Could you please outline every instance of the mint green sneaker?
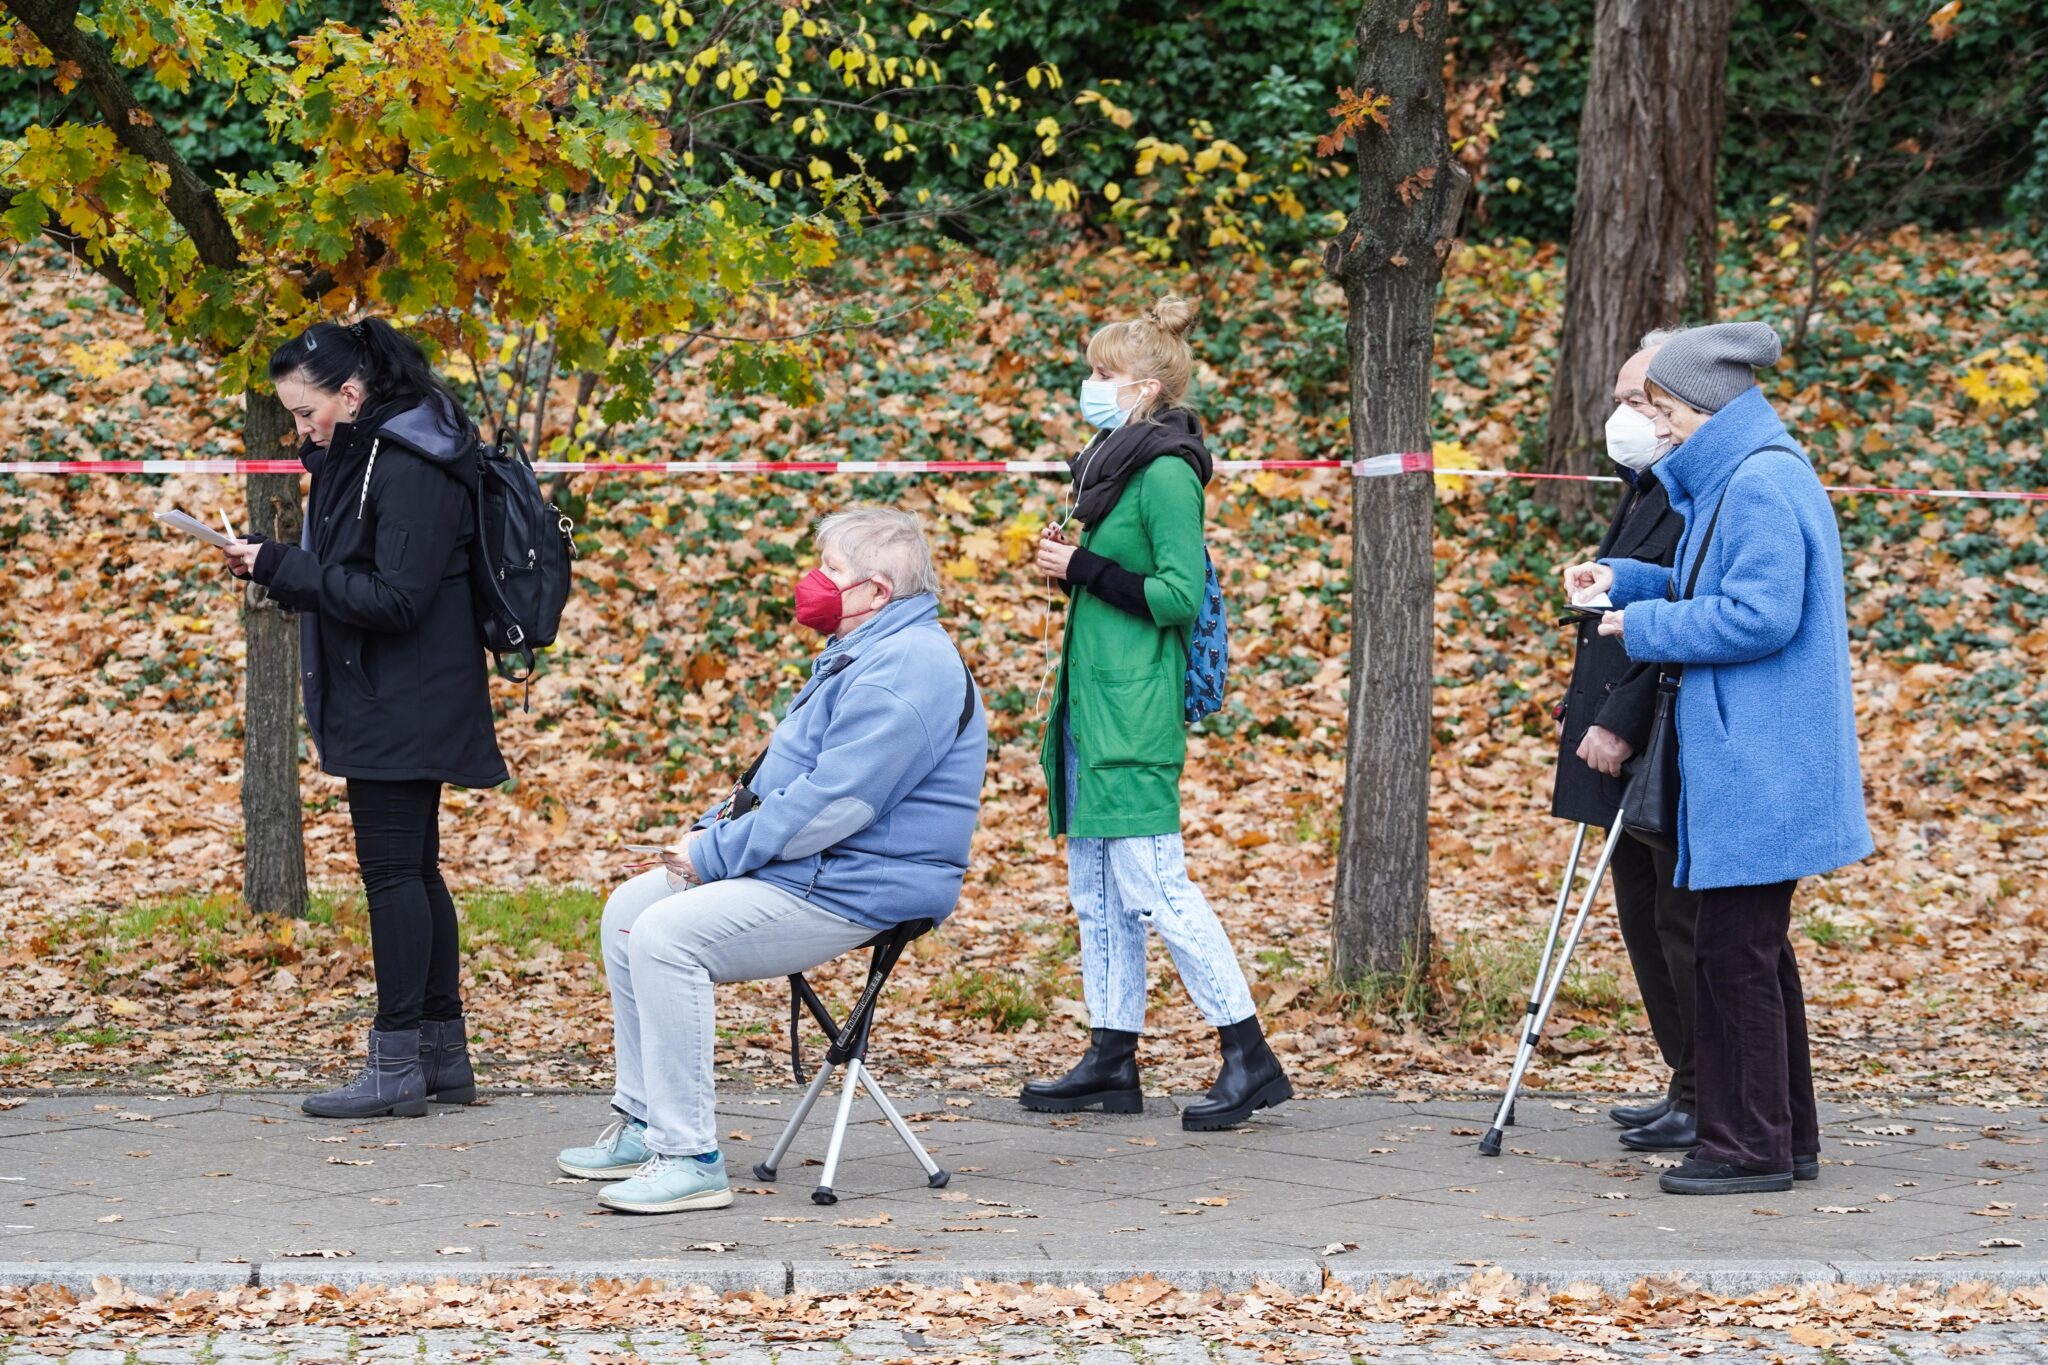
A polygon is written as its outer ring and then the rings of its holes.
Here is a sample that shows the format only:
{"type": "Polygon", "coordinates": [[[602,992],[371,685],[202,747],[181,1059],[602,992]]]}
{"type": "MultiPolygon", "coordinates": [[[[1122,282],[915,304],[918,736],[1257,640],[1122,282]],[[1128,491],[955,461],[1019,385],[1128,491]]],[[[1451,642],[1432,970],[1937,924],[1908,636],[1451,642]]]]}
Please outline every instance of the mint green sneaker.
{"type": "Polygon", "coordinates": [[[641,1121],[623,1116],[614,1120],[599,1136],[593,1145],[563,1149],[558,1156],[558,1168],[568,1175],[591,1180],[621,1180],[647,1162],[650,1155],[644,1143],[646,1125],[641,1121]]]}
{"type": "Polygon", "coordinates": [[[652,1154],[633,1177],[610,1186],[598,1194],[599,1202],[620,1211],[653,1214],[728,1207],[734,1201],[722,1159],[706,1162],[690,1157],[676,1157],[652,1154]]]}

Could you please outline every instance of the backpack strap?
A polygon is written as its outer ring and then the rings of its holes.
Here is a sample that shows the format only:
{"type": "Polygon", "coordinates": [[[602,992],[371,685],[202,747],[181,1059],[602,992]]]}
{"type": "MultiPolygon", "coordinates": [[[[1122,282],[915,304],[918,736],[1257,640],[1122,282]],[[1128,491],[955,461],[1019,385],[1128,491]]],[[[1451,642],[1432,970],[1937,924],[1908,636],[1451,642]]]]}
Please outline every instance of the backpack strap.
{"type": "Polygon", "coordinates": [[[965,693],[962,711],[956,729],[956,740],[963,734],[973,718],[976,700],[974,684],[971,673],[962,658],[965,693]]]}

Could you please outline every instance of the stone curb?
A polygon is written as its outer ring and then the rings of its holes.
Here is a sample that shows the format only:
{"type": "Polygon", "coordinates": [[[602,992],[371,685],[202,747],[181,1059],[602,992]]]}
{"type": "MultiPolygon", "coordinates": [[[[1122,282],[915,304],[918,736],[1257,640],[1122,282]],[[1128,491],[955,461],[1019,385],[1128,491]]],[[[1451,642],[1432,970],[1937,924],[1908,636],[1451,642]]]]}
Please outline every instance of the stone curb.
{"type": "Polygon", "coordinates": [[[60,1287],[83,1296],[90,1296],[95,1279],[111,1278],[140,1293],[159,1296],[195,1291],[211,1292],[248,1287],[256,1282],[257,1265],[242,1263],[116,1263],[0,1262],[0,1288],[12,1289],[46,1285],[60,1287]]]}
{"type": "Polygon", "coordinates": [[[1229,1291],[1247,1290],[1264,1281],[1293,1294],[1311,1294],[1322,1286],[1323,1264],[1311,1256],[1289,1258],[1269,1258],[1229,1263],[1113,1262],[1089,1266],[1064,1266],[1049,1262],[953,1263],[898,1263],[876,1269],[863,1269],[843,1261],[797,1261],[790,1263],[792,1293],[849,1293],[892,1282],[923,1286],[956,1286],[968,1278],[984,1283],[1034,1282],[1099,1290],[1146,1274],[1180,1289],[1195,1291],[1213,1287],[1229,1291]]]}
{"type": "Polygon", "coordinates": [[[598,1280],[653,1281],[676,1287],[703,1286],[720,1293],[757,1291],[777,1295],[789,1292],[789,1264],[778,1260],[755,1259],[705,1260],[642,1260],[610,1262],[427,1263],[423,1262],[269,1261],[257,1265],[255,1283],[268,1287],[286,1284],[329,1285],[342,1289],[428,1284],[443,1280],[477,1285],[492,1280],[566,1280],[581,1286],[598,1280]]]}
{"type": "Polygon", "coordinates": [[[2016,1261],[1982,1264],[1897,1261],[1735,1260],[1609,1262],[1556,1259],[1496,1263],[1485,1267],[1454,1261],[1383,1262],[1340,1256],[1265,1259],[1234,1262],[1062,1265],[1047,1262],[903,1263],[868,1269],[840,1261],[704,1260],[678,1261],[471,1263],[270,1261],[254,1264],[0,1262],[0,1289],[50,1285],[88,1296],[96,1279],[109,1278],[151,1296],[297,1283],[350,1289],[450,1281],[467,1284],[513,1279],[559,1279],[583,1285],[602,1279],[707,1287],[715,1292],[756,1291],[775,1295],[848,1293],[898,1283],[943,1288],[970,1279],[985,1283],[1030,1282],[1099,1289],[1146,1274],[1183,1290],[1242,1291],[1264,1282],[1291,1293],[1312,1294],[1329,1278],[1357,1290],[1406,1278],[1435,1291],[1462,1284],[1482,1268],[1506,1273],[1532,1288],[1584,1284],[1621,1295],[1646,1276],[1687,1281],[1710,1293],[1735,1297],[1782,1286],[1841,1284],[1865,1286],[1928,1283],[1945,1288],[1976,1282],[2003,1289],[2048,1285],[2048,1261],[2016,1261]]]}

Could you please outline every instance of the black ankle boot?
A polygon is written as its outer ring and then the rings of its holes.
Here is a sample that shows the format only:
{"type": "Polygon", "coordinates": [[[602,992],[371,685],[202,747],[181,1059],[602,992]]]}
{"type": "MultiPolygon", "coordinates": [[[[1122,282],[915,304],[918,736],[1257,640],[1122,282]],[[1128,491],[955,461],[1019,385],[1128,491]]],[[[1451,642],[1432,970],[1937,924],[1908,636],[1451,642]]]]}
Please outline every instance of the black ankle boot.
{"type": "Polygon", "coordinates": [[[1140,1034],[1120,1030],[1090,1029],[1091,1043],[1080,1062],[1059,1080],[1029,1082],[1019,1094],[1022,1107],[1039,1112],[1073,1112],[1099,1104],[1105,1113],[1133,1114],[1142,1112],[1142,1095],[1136,1054],[1140,1034]]]}
{"type": "Polygon", "coordinates": [[[367,1059],[362,1071],[350,1084],[334,1091],[308,1096],[302,1103],[302,1110],[311,1116],[342,1119],[360,1119],[387,1115],[419,1117],[428,1113],[420,1058],[420,1030],[380,1031],[370,1030],[367,1059]]]}
{"type": "Polygon", "coordinates": [[[1235,1126],[1257,1109],[1273,1107],[1293,1097],[1293,1088],[1265,1039],[1258,1019],[1254,1016],[1218,1030],[1223,1067],[1206,1100],[1186,1108],[1182,1115],[1184,1131],[1211,1131],[1235,1126]]]}
{"type": "Polygon", "coordinates": [[[477,1096],[475,1080],[467,1049],[465,1018],[459,1017],[447,1021],[422,1020],[420,1035],[420,1057],[426,1096],[430,1100],[449,1105],[466,1105],[474,1102],[477,1096]]]}

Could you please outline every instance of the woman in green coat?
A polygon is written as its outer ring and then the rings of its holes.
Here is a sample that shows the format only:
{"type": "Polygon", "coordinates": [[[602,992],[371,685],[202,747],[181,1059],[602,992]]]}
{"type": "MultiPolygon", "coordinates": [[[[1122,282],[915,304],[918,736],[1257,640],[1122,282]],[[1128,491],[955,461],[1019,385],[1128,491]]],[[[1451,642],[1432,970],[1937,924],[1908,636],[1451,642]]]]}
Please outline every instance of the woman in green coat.
{"type": "Polygon", "coordinates": [[[1038,569],[1063,585],[1071,601],[1042,759],[1048,786],[1051,832],[1068,838],[1070,896],[1077,914],[1092,1045],[1062,1079],[1026,1085],[1020,1102],[1034,1111],[1067,1112],[1100,1104],[1106,1112],[1135,1113],[1143,1107],[1136,1051],[1145,1011],[1147,928],[1160,932],[1196,1005],[1219,1034],[1223,1066],[1207,1098],[1182,1113],[1187,1130],[1221,1129],[1292,1097],[1292,1087],[1263,1036],[1245,980],[1224,928],[1186,871],[1180,826],[1179,784],[1186,754],[1184,703],[1190,639],[1205,587],[1204,492],[1213,468],[1195,416],[1181,405],[1194,364],[1185,336],[1196,311],[1190,302],[1168,296],[1137,318],[1102,327],[1087,346],[1091,375],[1081,386],[1080,409],[1098,433],[1075,459],[1070,519],[1086,525],[1077,545],[1059,528],[1050,528],[1038,547],[1038,569]]]}

